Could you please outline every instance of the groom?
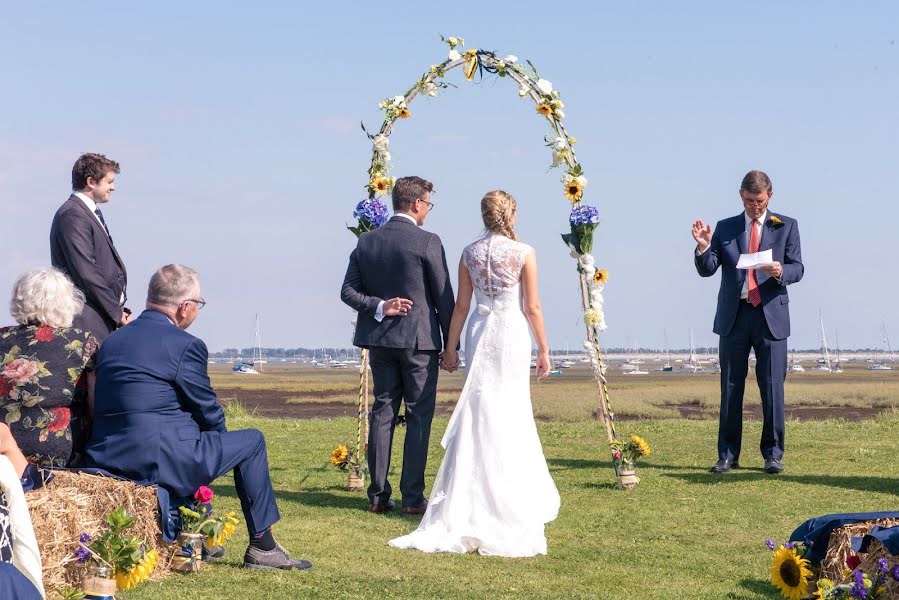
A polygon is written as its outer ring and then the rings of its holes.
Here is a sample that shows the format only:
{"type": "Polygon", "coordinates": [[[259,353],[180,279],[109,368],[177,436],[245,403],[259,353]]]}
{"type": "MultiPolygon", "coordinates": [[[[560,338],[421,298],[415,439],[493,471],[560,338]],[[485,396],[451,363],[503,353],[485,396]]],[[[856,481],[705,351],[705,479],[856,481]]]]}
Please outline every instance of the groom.
{"type": "Polygon", "coordinates": [[[718,461],[709,469],[716,474],[738,467],[742,437],[742,408],[750,349],[755,349],[757,378],[762,403],[763,425],[760,447],[767,474],[783,472],[782,459],[784,452],[784,386],[787,364],[787,339],[790,333],[788,285],[801,281],[804,273],[797,220],[768,211],[768,203],[773,193],[771,181],[763,171],[751,171],[744,177],[739,192],[745,211],[718,223],[713,234],[710,226],[698,219],[692,226],[692,235],[697,243],[694,260],[699,276],[711,277],[720,266],[722,272],[714,330],[720,337],[721,397],[718,440],[718,461]],[[767,250],[772,252],[772,262],[755,269],[738,269],[736,265],[741,254],[754,253],[767,250]]]}
{"type": "Polygon", "coordinates": [[[387,480],[396,418],[401,402],[405,402],[406,430],[400,486],[403,514],[424,514],[427,504],[424,494],[424,477],[432,418],[434,413],[439,360],[454,307],[453,292],[442,244],[438,235],[420,229],[433,205],[430,199],[433,183],[416,176],[398,178],[392,192],[394,215],[382,228],[360,235],[356,249],[351,254],[341,293],[341,300],[359,312],[354,345],[369,349],[375,400],[372,408],[368,446],[368,462],[371,480],[368,492],[371,512],[378,513],[393,510],[392,487],[387,480]]]}

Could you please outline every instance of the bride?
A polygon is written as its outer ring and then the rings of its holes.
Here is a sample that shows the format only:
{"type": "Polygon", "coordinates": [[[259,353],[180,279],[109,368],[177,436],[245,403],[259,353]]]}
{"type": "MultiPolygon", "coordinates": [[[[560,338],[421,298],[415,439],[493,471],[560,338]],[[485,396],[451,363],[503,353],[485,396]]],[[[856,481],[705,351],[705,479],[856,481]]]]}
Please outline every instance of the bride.
{"type": "Polygon", "coordinates": [[[410,534],[389,541],[390,546],[433,552],[467,552],[512,557],[532,556],[548,552],[543,525],[557,518],[560,498],[547,467],[533,417],[529,388],[531,342],[528,325],[538,345],[537,380],[545,380],[551,366],[537,284],[537,266],[534,248],[518,241],[515,233],[516,201],[505,191],[491,191],[481,200],[481,212],[487,235],[464,248],[459,267],[459,292],[443,356],[444,367],[452,371],[460,364],[456,350],[474,293],[477,305],[468,322],[465,348],[468,360],[465,384],[441,443],[446,452],[434,483],[427,509],[418,528],[410,534]]]}

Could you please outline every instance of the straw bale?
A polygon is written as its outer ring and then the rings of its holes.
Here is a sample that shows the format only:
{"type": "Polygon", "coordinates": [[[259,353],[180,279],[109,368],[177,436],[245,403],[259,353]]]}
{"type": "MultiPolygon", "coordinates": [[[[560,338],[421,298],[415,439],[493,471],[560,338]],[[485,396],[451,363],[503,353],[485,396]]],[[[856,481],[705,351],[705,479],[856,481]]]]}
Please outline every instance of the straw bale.
{"type": "Polygon", "coordinates": [[[42,559],[44,585],[48,592],[65,584],[76,585],[82,577],[82,570],[73,556],[82,531],[94,537],[105,525],[107,514],[120,505],[137,518],[129,533],[143,540],[148,548],[155,547],[161,557],[152,578],[158,579],[168,575],[174,545],[162,542],[158,523],[159,513],[155,489],[107,477],[64,471],[55,471],[55,479],[44,487],[28,493],[26,497],[42,559]]]}
{"type": "Polygon", "coordinates": [[[826,555],[821,564],[821,577],[837,582],[842,581],[844,573],[847,568],[846,561],[847,557],[853,553],[851,547],[851,537],[861,537],[870,532],[875,525],[879,525],[883,527],[891,527],[899,525],[899,519],[879,519],[877,520],[866,521],[844,526],[834,530],[831,534],[826,555]]]}

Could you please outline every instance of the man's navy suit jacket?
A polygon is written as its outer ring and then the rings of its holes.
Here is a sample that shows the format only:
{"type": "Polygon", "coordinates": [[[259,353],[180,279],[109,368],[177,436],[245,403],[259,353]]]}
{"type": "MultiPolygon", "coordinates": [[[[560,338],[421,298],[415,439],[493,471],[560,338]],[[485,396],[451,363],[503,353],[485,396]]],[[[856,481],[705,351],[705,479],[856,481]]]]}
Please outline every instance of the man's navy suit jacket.
{"type": "Polygon", "coordinates": [[[191,496],[200,485],[208,485],[218,473],[222,455],[221,433],[226,431],[224,413],[211,386],[207,370],[208,350],[202,341],[175,326],[163,313],[148,308],[133,322],[111,334],[100,348],[96,368],[95,413],[91,440],[87,449],[88,460],[95,466],[142,483],[161,485],[177,497],[191,496]]]}
{"type": "MultiPolygon", "coordinates": [[[[795,219],[769,211],[761,229],[759,251],[772,250],[773,260],[781,263],[783,271],[781,283],[760,270],[756,271],[763,309],[769,330],[774,339],[786,339],[790,333],[788,285],[800,281],[804,273],[804,267],[802,263],[798,224],[795,219]],[[771,220],[774,216],[780,223],[771,220]]],[[[736,216],[720,221],[716,226],[709,248],[702,254],[695,256],[695,265],[699,274],[704,277],[712,276],[720,266],[722,273],[713,331],[722,337],[729,334],[737,316],[742,288],[748,271],[735,268],[740,254],[747,253],[749,243],[744,212],[736,216]]]]}

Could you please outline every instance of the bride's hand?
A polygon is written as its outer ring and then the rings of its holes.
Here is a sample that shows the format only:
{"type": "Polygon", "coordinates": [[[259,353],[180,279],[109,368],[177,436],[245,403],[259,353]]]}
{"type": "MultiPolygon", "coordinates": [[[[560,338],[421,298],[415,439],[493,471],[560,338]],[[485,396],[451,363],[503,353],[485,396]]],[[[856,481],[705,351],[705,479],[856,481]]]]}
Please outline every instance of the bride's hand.
{"type": "Polygon", "coordinates": [[[440,358],[441,360],[441,365],[446,371],[451,372],[455,371],[458,367],[459,363],[458,353],[454,350],[446,349],[442,354],[440,358]]]}
{"type": "Polygon", "coordinates": [[[551,364],[548,351],[539,354],[536,361],[536,373],[538,381],[543,381],[549,376],[549,372],[551,368],[551,364]]]}

